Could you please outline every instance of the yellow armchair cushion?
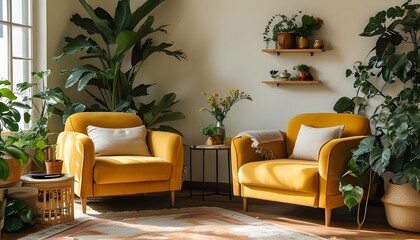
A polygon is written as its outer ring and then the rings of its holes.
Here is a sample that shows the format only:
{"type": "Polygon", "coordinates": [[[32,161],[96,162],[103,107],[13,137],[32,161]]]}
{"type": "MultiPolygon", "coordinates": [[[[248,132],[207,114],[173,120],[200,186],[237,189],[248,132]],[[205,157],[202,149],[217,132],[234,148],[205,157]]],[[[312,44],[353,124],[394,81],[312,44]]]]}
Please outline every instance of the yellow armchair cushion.
{"type": "Polygon", "coordinates": [[[95,161],[95,165],[93,170],[94,174],[94,182],[97,184],[128,183],[138,182],[159,181],[165,181],[171,179],[172,164],[166,160],[157,157],[135,156],[102,156],[100,157],[96,157],[95,161]]]}
{"type": "Polygon", "coordinates": [[[238,174],[239,183],[243,185],[269,188],[309,193],[318,193],[318,181],[319,177],[318,170],[318,163],[313,161],[290,159],[278,159],[274,160],[267,160],[247,163],[240,167],[238,174]]]}

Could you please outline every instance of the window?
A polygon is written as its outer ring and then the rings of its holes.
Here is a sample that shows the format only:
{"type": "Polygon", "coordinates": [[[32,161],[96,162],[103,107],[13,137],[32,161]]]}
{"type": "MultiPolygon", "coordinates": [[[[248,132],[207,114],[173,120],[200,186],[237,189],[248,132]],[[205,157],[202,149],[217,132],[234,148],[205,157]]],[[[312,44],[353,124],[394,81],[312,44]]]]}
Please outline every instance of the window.
{"type": "MultiPolygon", "coordinates": [[[[12,84],[12,90],[14,90],[19,83],[31,81],[31,76],[33,60],[33,31],[32,8],[32,0],[0,0],[0,79],[8,79],[12,84]]],[[[24,129],[30,126],[22,121],[19,126],[24,129]]],[[[21,110],[22,115],[25,110],[21,110]]]]}
{"type": "Polygon", "coordinates": [[[13,89],[19,83],[30,81],[31,77],[33,57],[32,49],[33,43],[33,39],[32,0],[0,0],[0,78],[5,78],[12,82],[13,89]]]}

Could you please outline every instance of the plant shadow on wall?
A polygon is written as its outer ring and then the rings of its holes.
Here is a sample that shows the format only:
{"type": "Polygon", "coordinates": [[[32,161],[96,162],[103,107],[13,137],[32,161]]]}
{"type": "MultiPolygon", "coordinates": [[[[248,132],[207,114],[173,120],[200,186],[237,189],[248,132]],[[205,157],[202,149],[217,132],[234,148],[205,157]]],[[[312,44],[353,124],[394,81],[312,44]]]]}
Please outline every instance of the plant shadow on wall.
{"type": "MultiPolygon", "coordinates": [[[[366,64],[359,61],[355,63],[352,70],[348,69],[345,75],[354,77],[354,87],[356,91],[356,96],[352,98],[346,97],[339,98],[333,109],[338,112],[360,113],[374,97],[379,102],[370,118],[375,130],[374,135],[363,140],[357,148],[353,150],[348,171],[344,176],[349,175],[357,178],[359,184],[346,184],[343,180],[339,186],[346,204],[350,209],[358,204],[358,213],[361,211],[361,204],[363,196],[369,199],[371,184],[375,177],[389,171],[393,173],[390,184],[409,184],[418,194],[420,187],[420,71],[419,65],[420,57],[419,35],[420,23],[419,4],[410,4],[410,0],[400,7],[396,6],[379,12],[374,16],[370,18],[368,23],[360,35],[366,37],[378,37],[366,64]],[[367,192],[362,188],[367,179],[370,184],[367,192]]],[[[363,220],[358,214],[358,221],[359,227],[363,224],[366,217],[367,200],[363,220]]],[[[393,226],[391,222],[387,212],[388,223],[393,226]]]]}
{"type": "Polygon", "coordinates": [[[59,59],[65,55],[70,55],[80,52],[87,54],[79,58],[82,60],[89,59],[99,60],[100,66],[89,64],[76,66],[62,72],[69,75],[65,85],[67,89],[75,85],[79,91],[85,90],[97,103],[86,109],[90,111],[109,111],[132,112],[138,114],[143,120],[145,127],[176,132],[180,133],[169,126],[162,126],[154,127],[163,122],[184,119],[184,114],[170,110],[173,105],[177,103],[175,93],[166,94],[157,104],[155,100],[149,103],[135,102],[140,97],[148,95],[148,88],[153,84],[141,84],[135,85],[136,78],[143,63],[152,55],[159,52],[179,59],[186,59],[184,52],[180,50],[169,50],[174,44],[165,42],[155,44],[151,37],[155,32],[167,33],[165,24],[154,28],[154,17],[148,14],[161,4],[164,0],[147,0],[132,13],[130,6],[130,0],[119,0],[116,7],[114,17],[102,8],[98,7],[95,9],[84,0],[78,0],[91,18],[83,18],[78,14],[74,14],[70,20],[77,26],[85,30],[89,37],[83,34],[73,37],[65,37],[67,44],[63,49],[63,53],[54,59],[59,59]],[[100,37],[101,42],[94,39],[100,37]]]}

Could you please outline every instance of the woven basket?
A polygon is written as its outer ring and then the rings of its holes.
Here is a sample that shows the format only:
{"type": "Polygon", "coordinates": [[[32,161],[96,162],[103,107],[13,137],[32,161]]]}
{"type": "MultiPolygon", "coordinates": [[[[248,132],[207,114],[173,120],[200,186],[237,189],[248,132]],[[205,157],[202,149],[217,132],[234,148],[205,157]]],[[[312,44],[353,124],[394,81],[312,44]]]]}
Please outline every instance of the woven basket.
{"type": "Polygon", "coordinates": [[[46,172],[48,175],[53,174],[60,174],[62,173],[62,169],[63,161],[61,160],[49,160],[45,161],[46,172]]]}

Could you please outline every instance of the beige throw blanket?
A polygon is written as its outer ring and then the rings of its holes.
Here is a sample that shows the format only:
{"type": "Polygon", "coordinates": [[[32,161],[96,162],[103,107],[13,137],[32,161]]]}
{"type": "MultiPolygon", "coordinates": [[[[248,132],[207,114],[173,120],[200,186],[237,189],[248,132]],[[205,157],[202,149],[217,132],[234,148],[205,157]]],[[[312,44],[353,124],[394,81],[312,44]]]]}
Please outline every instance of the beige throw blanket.
{"type": "Polygon", "coordinates": [[[260,130],[248,131],[242,132],[237,135],[237,137],[242,136],[246,136],[250,138],[251,138],[252,142],[251,147],[256,148],[256,152],[260,154],[266,159],[273,159],[275,158],[273,153],[271,149],[261,147],[260,144],[276,141],[283,141],[283,136],[280,130],[274,129],[276,130],[260,130]]]}

